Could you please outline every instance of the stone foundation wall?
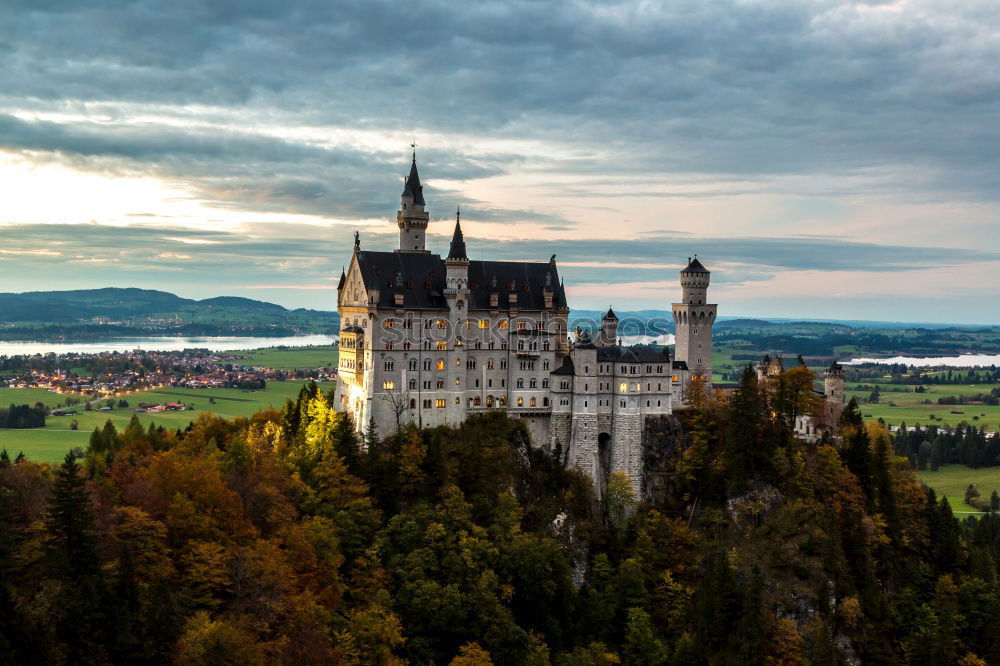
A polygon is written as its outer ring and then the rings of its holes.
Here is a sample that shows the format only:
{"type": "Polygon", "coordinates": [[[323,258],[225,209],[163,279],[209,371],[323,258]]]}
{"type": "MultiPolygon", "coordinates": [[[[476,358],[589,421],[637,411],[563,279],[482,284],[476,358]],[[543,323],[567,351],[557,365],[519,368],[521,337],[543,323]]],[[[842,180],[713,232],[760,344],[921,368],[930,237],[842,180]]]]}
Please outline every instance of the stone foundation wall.
{"type": "Polygon", "coordinates": [[[600,490],[600,481],[597,477],[598,439],[597,414],[578,413],[573,415],[571,441],[566,464],[571,467],[575,466],[594,482],[595,489],[600,490]]]}
{"type": "Polygon", "coordinates": [[[572,431],[572,415],[569,413],[552,414],[550,425],[550,432],[549,451],[555,451],[558,445],[561,449],[564,460],[571,445],[572,431]]]}
{"type": "Polygon", "coordinates": [[[642,451],[642,418],[640,414],[619,414],[615,415],[612,427],[612,471],[625,473],[632,483],[633,489],[637,494],[641,493],[643,478],[642,451]]]}
{"type": "Polygon", "coordinates": [[[514,417],[524,422],[528,430],[530,437],[530,441],[532,448],[545,448],[549,450],[551,435],[550,436],[551,424],[550,422],[552,417],[548,415],[514,415],[514,417]]]}

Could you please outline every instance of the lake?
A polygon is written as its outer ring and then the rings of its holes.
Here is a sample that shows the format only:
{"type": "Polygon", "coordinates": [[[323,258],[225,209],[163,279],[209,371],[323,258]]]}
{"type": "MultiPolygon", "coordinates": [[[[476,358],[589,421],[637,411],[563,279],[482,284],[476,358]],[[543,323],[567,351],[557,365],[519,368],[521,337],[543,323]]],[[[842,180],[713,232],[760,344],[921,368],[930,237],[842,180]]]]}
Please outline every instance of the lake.
{"type": "Polygon", "coordinates": [[[1000,354],[968,354],[959,356],[941,357],[910,357],[898,356],[890,358],[862,358],[854,359],[840,363],[843,365],[853,365],[869,363],[884,364],[902,364],[919,367],[947,366],[958,367],[967,367],[1000,365],[1000,354]]]}
{"type": "Polygon", "coordinates": [[[0,356],[45,354],[52,353],[94,353],[140,349],[150,351],[176,351],[188,348],[206,348],[212,351],[243,350],[281,346],[298,347],[317,345],[332,345],[336,338],[325,335],[303,335],[286,337],[243,337],[235,336],[201,337],[197,336],[187,337],[130,337],[112,338],[107,340],[79,342],[65,341],[55,343],[41,342],[0,342],[0,356]]]}

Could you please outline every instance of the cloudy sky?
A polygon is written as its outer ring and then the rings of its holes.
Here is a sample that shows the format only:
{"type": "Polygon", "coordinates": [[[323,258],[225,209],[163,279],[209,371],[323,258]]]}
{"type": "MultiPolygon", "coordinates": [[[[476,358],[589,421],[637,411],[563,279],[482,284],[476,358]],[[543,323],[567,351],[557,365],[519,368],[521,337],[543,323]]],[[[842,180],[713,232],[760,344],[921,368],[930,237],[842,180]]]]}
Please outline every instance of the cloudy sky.
{"type": "Polygon", "coordinates": [[[234,294],[296,306],[335,309],[336,282],[357,228],[367,249],[392,250],[397,239],[394,216],[414,139],[432,221],[429,246],[445,249],[459,204],[471,257],[544,260],[556,252],[575,308],[666,309],[677,294],[677,271],[694,252],[713,270],[713,295],[726,315],[1000,323],[1000,4],[993,0],[913,0],[854,2],[803,0],[584,2],[575,1],[185,0],[139,1],[5,0],[0,19],[0,291],[119,286],[158,288],[194,298],[234,294]]]}

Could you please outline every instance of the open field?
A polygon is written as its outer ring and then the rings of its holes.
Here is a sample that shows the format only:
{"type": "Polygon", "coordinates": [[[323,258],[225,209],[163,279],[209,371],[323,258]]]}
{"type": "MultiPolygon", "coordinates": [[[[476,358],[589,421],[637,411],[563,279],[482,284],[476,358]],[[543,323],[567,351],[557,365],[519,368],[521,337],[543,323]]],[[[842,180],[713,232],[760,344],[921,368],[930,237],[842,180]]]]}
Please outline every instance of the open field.
{"type": "Polygon", "coordinates": [[[338,359],[338,349],[335,345],[328,346],[300,347],[275,347],[256,350],[240,353],[250,358],[246,363],[253,366],[266,367],[281,370],[312,369],[321,367],[336,366],[338,359]]]}
{"type": "Polygon", "coordinates": [[[870,394],[869,390],[860,392],[852,390],[855,383],[851,382],[847,384],[846,400],[856,396],[863,414],[873,419],[883,418],[887,423],[897,425],[904,421],[910,427],[919,422],[922,426],[934,423],[941,425],[956,425],[964,421],[980,426],[985,425],[990,430],[1000,427],[1000,406],[994,406],[978,404],[972,405],[937,405],[938,398],[948,396],[974,395],[981,393],[987,394],[999,385],[983,383],[967,385],[937,385],[927,386],[925,393],[917,393],[912,391],[912,386],[907,386],[911,392],[892,392],[893,385],[879,384],[881,396],[879,405],[866,403],[870,394]],[[942,419],[931,421],[930,414],[942,419]],[[920,404],[924,400],[930,400],[933,404],[920,404]],[[961,414],[952,414],[954,410],[961,414]]]}
{"type": "MultiPolygon", "coordinates": [[[[202,411],[208,411],[225,418],[248,416],[269,406],[280,408],[287,398],[295,398],[304,382],[270,382],[264,390],[166,388],[161,390],[138,392],[122,396],[133,407],[140,402],[181,402],[190,406],[191,410],[138,415],[145,427],[151,422],[170,428],[185,427],[202,411]]],[[[135,412],[130,408],[116,408],[109,412],[92,411],[84,411],[81,403],[74,416],[48,416],[44,429],[0,430],[0,448],[6,448],[12,457],[22,451],[31,459],[39,462],[60,460],[66,452],[76,446],[86,447],[93,428],[102,426],[109,419],[120,429],[125,427],[135,412]],[[70,424],[75,419],[79,425],[78,431],[70,430],[70,424]]],[[[61,404],[66,397],[41,389],[0,389],[0,405],[42,402],[51,405],[61,404]]],[[[321,390],[328,391],[334,384],[320,384],[321,390]]]]}
{"type": "Polygon", "coordinates": [[[937,471],[917,471],[920,480],[935,490],[939,498],[946,495],[952,508],[956,512],[967,512],[980,513],[964,503],[965,491],[970,483],[974,483],[979,491],[982,498],[988,499],[993,490],[1000,490],[1000,467],[993,467],[974,469],[961,465],[944,465],[937,471]]]}

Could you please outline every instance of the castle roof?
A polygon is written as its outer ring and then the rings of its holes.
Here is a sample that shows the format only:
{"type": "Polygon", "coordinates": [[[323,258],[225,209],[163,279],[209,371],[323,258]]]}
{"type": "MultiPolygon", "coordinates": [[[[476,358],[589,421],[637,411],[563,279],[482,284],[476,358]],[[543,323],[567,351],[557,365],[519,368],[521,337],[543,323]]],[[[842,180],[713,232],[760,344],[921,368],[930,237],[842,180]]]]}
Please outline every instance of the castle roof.
{"type": "Polygon", "coordinates": [[[413,203],[423,205],[425,204],[421,185],[414,154],[409,175],[406,179],[402,196],[408,196],[413,198],[413,203]]]}
{"type": "Polygon", "coordinates": [[[686,268],[681,271],[681,273],[711,273],[700,262],[697,257],[689,258],[689,263],[686,268]]]}
{"type": "Polygon", "coordinates": [[[608,345],[597,349],[597,358],[599,362],[622,363],[663,363],[670,360],[668,347],[660,349],[649,346],[633,346],[627,347],[616,345],[608,345]]]}
{"type": "Polygon", "coordinates": [[[553,375],[575,375],[575,366],[571,357],[566,355],[561,366],[552,372],[553,375]]]}
{"type": "MultiPolygon", "coordinates": [[[[568,307],[565,292],[559,281],[556,263],[485,261],[469,261],[469,310],[517,309],[527,311],[540,311],[545,309],[544,292],[546,288],[552,291],[552,308],[568,307]],[[497,293],[497,306],[491,306],[490,293],[497,293]],[[516,292],[516,303],[511,303],[509,295],[516,292]]],[[[443,293],[446,287],[446,262],[438,255],[430,253],[358,251],[356,257],[366,288],[379,290],[381,303],[392,305],[396,291],[404,293],[404,308],[409,309],[448,310],[448,305],[443,293]],[[400,280],[403,285],[402,289],[395,286],[400,280]]]]}
{"type": "Polygon", "coordinates": [[[603,319],[608,320],[618,320],[618,318],[615,313],[614,313],[612,308],[609,307],[609,308],[608,312],[604,315],[603,319]]]}
{"type": "Polygon", "coordinates": [[[460,219],[457,214],[455,227],[449,250],[448,259],[468,259],[466,251],[466,247],[462,230],[460,224],[460,219]]]}
{"type": "Polygon", "coordinates": [[[344,285],[346,281],[346,274],[342,266],[342,273],[339,279],[339,281],[337,289],[339,290],[343,289],[344,285]]]}

